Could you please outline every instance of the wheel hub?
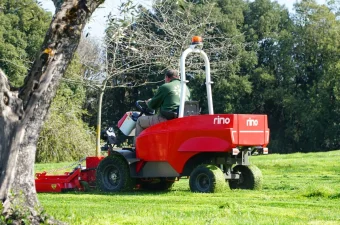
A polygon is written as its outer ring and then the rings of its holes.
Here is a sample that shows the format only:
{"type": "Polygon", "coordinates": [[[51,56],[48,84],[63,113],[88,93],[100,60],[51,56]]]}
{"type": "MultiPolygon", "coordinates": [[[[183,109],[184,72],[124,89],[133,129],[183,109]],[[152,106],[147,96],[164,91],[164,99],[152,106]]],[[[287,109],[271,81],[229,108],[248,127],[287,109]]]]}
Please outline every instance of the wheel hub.
{"type": "Polygon", "coordinates": [[[209,188],[210,184],[210,182],[209,177],[205,174],[199,174],[196,179],[196,185],[200,191],[204,192],[205,191],[209,188]]]}
{"type": "Polygon", "coordinates": [[[120,174],[118,169],[114,167],[112,167],[107,169],[106,176],[107,182],[111,184],[112,186],[117,187],[115,186],[119,185],[120,179],[120,174]]]}
{"type": "Polygon", "coordinates": [[[111,172],[110,177],[110,178],[113,182],[117,182],[117,180],[118,176],[116,172],[111,172]]]}

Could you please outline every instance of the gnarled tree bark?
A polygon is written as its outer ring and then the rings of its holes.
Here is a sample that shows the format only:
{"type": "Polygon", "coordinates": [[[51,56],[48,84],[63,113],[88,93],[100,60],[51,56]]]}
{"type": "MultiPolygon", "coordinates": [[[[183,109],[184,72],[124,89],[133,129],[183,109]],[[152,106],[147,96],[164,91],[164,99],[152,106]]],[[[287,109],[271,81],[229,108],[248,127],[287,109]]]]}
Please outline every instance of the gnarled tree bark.
{"type": "Polygon", "coordinates": [[[41,214],[42,210],[39,204],[36,193],[34,179],[34,165],[37,140],[51,101],[55,95],[59,82],[71,60],[75,51],[78,46],[82,31],[87,21],[95,10],[105,0],[53,0],[56,7],[56,12],[53,18],[41,49],[41,54],[35,61],[23,85],[18,92],[11,88],[4,73],[0,69],[0,198],[1,202],[0,209],[2,215],[5,220],[10,220],[15,224],[21,224],[22,219],[29,220],[31,224],[38,224],[46,219],[41,214]]]}

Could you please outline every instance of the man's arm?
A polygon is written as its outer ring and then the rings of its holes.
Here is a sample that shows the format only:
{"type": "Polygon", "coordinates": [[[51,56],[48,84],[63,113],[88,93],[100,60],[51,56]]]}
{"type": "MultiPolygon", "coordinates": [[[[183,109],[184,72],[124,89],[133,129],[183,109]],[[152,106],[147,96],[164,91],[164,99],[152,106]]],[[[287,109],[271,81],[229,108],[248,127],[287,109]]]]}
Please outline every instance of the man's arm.
{"type": "Polygon", "coordinates": [[[147,102],[148,107],[151,109],[155,110],[159,108],[160,108],[161,105],[164,99],[166,93],[165,92],[164,86],[160,86],[155,95],[151,100],[147,102]]]}

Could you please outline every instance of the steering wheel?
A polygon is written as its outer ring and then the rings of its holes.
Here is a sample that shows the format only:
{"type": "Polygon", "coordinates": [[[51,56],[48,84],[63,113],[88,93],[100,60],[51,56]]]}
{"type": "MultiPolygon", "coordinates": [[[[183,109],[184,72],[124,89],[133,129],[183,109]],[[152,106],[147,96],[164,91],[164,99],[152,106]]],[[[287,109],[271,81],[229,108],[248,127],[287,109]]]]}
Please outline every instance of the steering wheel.
{"type": "Polygon", "coordinates": [[[140,111],[141,112],[140,117],[143,113],[144,114],[148,116],[153,115],[155,114],[155,110],[153,110],[149,109],[146,103],[146,101],[141,100],[137,100],[136,102],[136,106],[140,111]],[[144,105],[143,107],[141,104],[141,103],[144,105]]]}

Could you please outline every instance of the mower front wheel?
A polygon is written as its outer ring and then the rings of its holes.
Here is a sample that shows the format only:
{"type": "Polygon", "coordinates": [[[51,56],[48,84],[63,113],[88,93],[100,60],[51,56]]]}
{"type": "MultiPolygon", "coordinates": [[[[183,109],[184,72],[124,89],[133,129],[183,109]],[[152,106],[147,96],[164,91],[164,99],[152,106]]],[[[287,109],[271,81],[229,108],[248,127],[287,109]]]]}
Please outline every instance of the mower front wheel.
{"type": "Polygon", "coordinates": [[[229,183],[230,189],[243,189],[256,190],[260,190],[262,187],[262,175],[261,171],[257,166],[253,165],[248,166],[242,165],[238,165],[233,168],[233,173],[237,173],[240,175],[240,179],[236,180],[229,180],[229,183]]]}
{"type": "Polygon", "coordinates": [[[131,190],[133,186],[133,180],[130,176],[130,173],[128,165],[124,158],[118,155],[110,155],[103,159],[99,164],[97,168],[96,175],[96,181],[97,189],[101,191],[108,192],[114,192],[131,190]]]}
{"type": "Polygon", "coordinates": [[[195,168],[192,172],[190,176],[189,183],[191,191],[193,192],[210,193],[214,193],[222,190],[226,188],[225,178],[223,173],[220,168],[214,165],[199,165],[199,166],[195,168]]]}

